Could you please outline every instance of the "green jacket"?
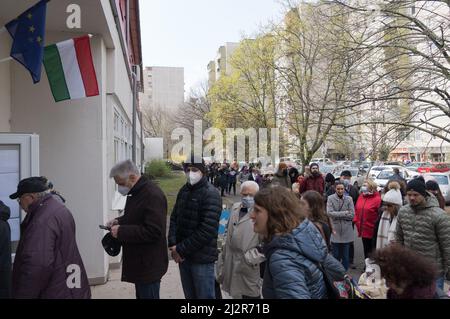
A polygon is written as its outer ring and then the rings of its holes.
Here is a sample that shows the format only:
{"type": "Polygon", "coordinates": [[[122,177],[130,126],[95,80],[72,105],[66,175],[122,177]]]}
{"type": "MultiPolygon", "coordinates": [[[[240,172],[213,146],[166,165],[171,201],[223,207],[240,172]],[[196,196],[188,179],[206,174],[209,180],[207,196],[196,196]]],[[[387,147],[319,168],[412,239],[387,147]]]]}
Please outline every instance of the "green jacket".
{"type": "Polygon", "coordinates": [[[439,204],[436,198],[431,194],[426,199],[425,203],[417,207],[411,207],[409,204],[402,207],[399,211],[396,232],[396,241],[408,248],[409,248],[432,260],[436,261],[440,275],[450,274],[450,216],[443,210],[439,208],[439,204]]]}

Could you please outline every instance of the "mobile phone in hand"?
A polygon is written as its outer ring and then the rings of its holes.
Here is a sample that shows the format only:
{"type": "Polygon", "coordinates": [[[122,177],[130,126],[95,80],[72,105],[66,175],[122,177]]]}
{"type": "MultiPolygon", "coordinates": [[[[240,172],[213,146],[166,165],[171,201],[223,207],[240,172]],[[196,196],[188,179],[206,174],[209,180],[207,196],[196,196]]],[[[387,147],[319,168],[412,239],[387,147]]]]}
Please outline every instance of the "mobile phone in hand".
{"type": "Polygon", "coordinates": [[[102,225],[99,225],[99,228],[105,230],[109,231],[112,229],[110,227],[102,225]]]}

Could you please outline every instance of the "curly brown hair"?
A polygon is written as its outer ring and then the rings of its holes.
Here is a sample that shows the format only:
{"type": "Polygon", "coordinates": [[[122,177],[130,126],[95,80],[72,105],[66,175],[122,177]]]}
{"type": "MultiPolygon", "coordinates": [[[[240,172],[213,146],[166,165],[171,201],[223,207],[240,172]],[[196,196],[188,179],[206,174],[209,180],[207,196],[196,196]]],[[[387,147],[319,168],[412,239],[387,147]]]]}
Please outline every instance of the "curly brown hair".
{"type": "Polygon", "coordinates": [[[434,262],[412,250],[398,244],[392,244],[384,248],[377,250],[373,253],[372,258],[376,264],[380,266],[382,276],[388,281],[392,282],[398,286],[403,285],[406,287],[415,287],[424,288],[429,286],[436,280],[438,273],[437,268],[434,262]]]}
{"type": "Polygon", "coordinates": [[[386,183],[386,184],[383,191],[386,193],[390,190],[392,189],[396,189],[400,191],[402,194],[403,197],[405,193],[406,195],[406,186],[405,182],[397,180],[391,180],[386,183]]]}
{"type": "Polygon", "coordinates": [[[254,198],[255,204],[262,207],[268,211],[267,230],[267,241],[271,241],[275,234],[285,234],[289,233],[299,225],[306,217],[305,207],[291,191],[284,187],[277,186],[263,189],[258,192],[254,198]]]}

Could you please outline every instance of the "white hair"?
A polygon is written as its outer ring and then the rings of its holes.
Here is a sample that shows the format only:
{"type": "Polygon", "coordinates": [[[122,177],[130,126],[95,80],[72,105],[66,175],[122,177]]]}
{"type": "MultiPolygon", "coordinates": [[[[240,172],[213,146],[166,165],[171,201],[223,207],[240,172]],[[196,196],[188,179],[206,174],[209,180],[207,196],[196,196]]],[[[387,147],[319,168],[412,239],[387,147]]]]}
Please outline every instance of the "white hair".
{"type": "Polygon", "coordinates": [[[46,190],[46,191],[36,193],[32,193],[39,199],[40,199],[44,197],[48,194],[50,194],[50,190],[46,190]]]}
{"type": "Polygon", "coordinates": [[[116,164],[111,170],[110,173],[110,178],[118,177],[123,178],[127,178],[131,175],[140,175],[140,172],[137,166],[130,160],[126,160],[116,164]]]}
{"type": "Polygon", "coordinates": [[[241,193],[245,188],[252,188],[256,190],[257,193],[259,190],[259,184],[254,181],[246,181],[241,184],[240,189],[241,193]]]}

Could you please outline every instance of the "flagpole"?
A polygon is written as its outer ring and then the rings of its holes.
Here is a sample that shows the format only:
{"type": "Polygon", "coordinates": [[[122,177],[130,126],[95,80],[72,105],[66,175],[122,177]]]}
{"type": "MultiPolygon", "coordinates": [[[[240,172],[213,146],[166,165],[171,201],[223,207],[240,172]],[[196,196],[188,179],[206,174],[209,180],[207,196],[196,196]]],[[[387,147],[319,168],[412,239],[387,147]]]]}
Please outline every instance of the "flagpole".
{"type": "MultiPolygon", "coordinates": [[[[13,59],[10,57],[5,57],[7,58],[0,59],[0,63],[1,63],[8,61],[13,59]]],[[[5,27],[3,26],[4,27],[0,28],[0,35],[7,31],[5,27]]]]}
{"type": "Polygon", "coordinates": [[[0,59],[0,63],[1,63],[8,61],[13,59],[10,57],[6,57],[8,58],[0,59]]]}

